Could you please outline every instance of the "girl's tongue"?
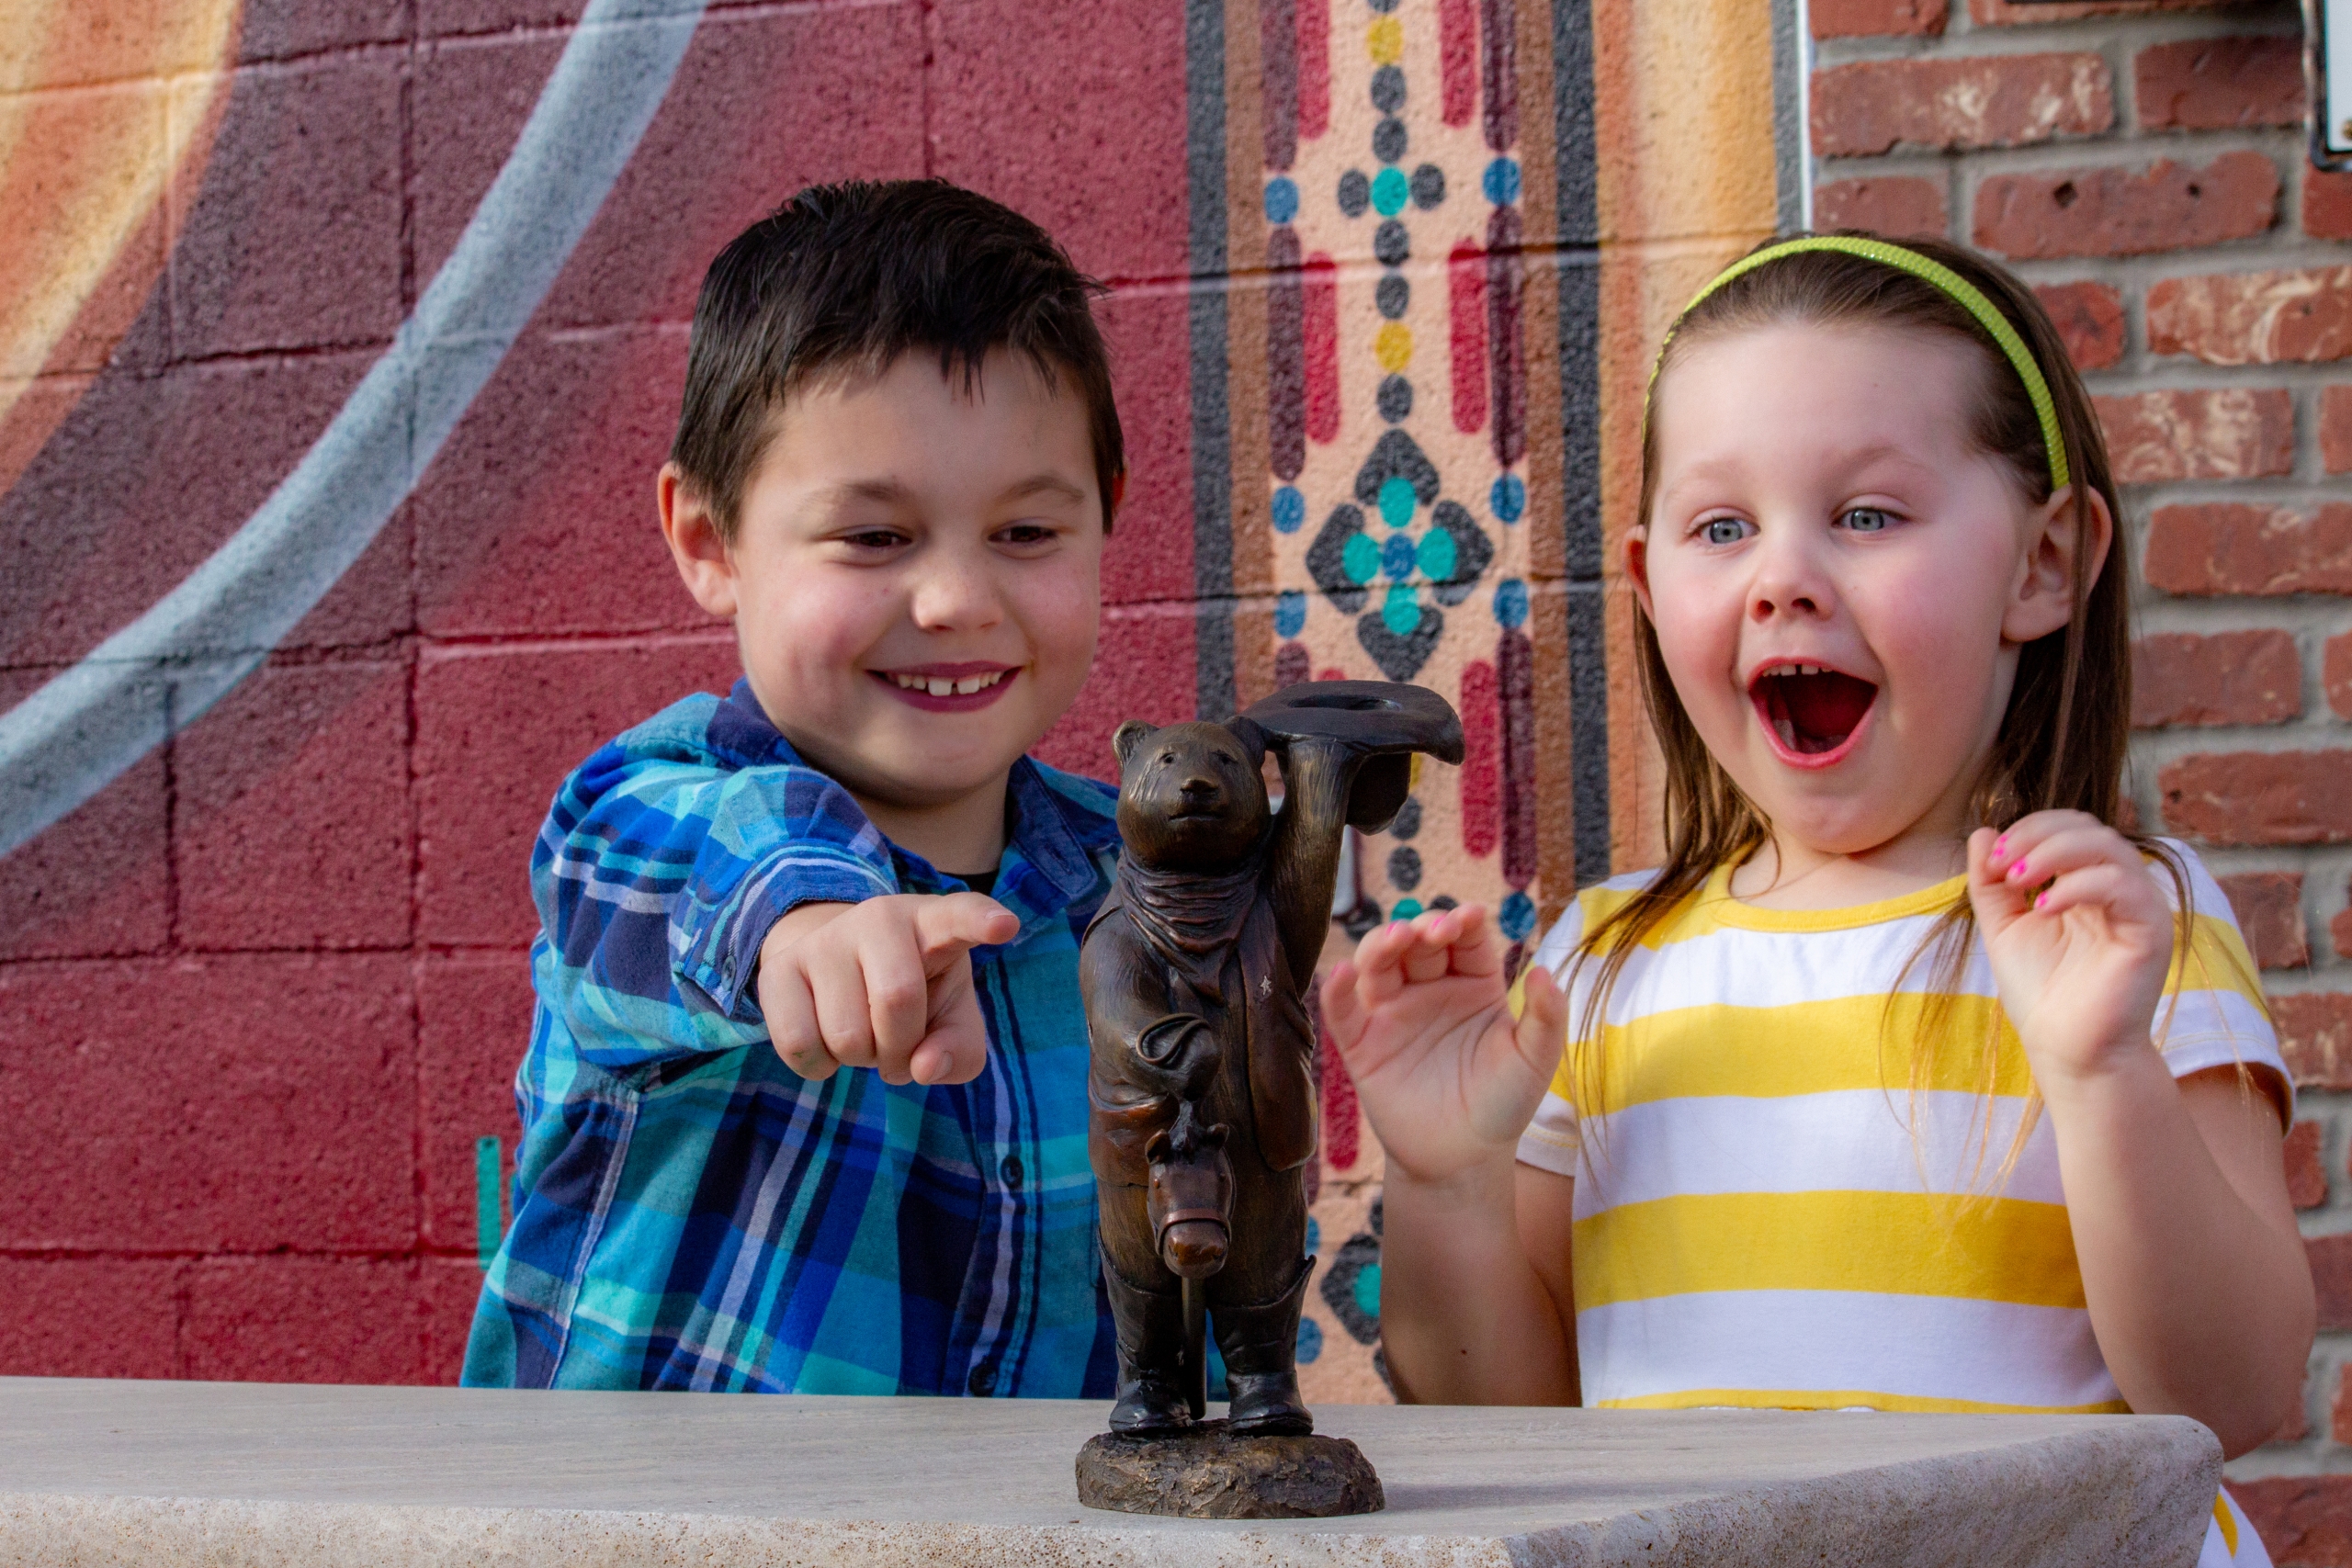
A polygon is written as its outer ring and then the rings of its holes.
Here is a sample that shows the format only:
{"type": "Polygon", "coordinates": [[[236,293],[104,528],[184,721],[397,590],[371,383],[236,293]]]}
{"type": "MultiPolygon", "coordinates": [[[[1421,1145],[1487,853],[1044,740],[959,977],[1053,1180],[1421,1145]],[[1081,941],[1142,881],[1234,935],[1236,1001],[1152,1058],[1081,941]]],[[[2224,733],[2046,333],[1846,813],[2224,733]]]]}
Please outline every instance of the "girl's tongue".
{"type": "Polygon", "coordinates": [[[1833,670],[1815,673],[1769,673],[1757,681],[1751,697],[1763,719],[1790,751],[1808,755],[1834,751],[1850,737],[1875,699],[1876,685],[1833,670]]]}

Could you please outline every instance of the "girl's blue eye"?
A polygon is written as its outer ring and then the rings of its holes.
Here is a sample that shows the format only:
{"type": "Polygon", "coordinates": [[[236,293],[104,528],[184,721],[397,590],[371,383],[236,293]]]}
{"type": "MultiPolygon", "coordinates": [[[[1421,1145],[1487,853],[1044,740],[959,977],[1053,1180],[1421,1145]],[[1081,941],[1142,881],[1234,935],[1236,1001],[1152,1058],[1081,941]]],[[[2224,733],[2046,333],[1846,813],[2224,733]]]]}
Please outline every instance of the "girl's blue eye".
{"type": "Polygon", "coordinates": [[[1883,510],[1867,507],[1857,507],[1845,512],[1840,521],[1849,530],[1858,532],[1883,532],[1891,525],[1892,519],[1883,510]]]}
{"type": "Polygon", "coordinates": [[[1701,525],[1701,536],[1707,544],[1725,546],[1738,543],[1747,536],[1749,525],[1741,519],[1730,517],[1719,517],[1708,521],[1701,525]]]}

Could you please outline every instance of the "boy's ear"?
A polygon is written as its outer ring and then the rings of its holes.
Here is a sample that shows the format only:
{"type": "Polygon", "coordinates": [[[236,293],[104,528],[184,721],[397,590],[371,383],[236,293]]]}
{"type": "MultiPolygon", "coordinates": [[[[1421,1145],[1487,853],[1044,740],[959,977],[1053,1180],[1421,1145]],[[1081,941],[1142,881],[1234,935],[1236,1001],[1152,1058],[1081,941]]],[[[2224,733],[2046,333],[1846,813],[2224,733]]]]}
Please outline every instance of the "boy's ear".
{"type": "Polygon", "coordinates": [[[2012,596],[2001,625],[2004,640],[2017,645],[2030,642],[2064,628],[2072,618],[2079,558],[2082,593],[2086,596],[2108,560],[2114,538],[2114,520],[2103,496],[2094,488],[2081,488],[2082,506],[2075,506],[2076,486],[2070,486],[2054,493],[2032,516],[2012,596]]]}
{"type": "Polygon", "coordinates": [[[1247,750],[1249,764],[1253,769],[1261,766],[1267,747],[1267,734],[1259,724],[1245,716],[1238,716],[1226,722],[1226,727],[1247,750]]]}
{"type": "Polygon", "coordinates": [[[1123,770],[1126,767],[1131,755],[1145,739],[1155,732],[1155,727],[1140,720],[1130,719],[1122,723],[1114,732],[1112,742],[1114,751],[1123,770]]]}
{"type": "Polygon", "coordinates": [[[684,584],[700,607],[713,615],[732,618],[738,607],[736,575],[727,544],[707,502],[673,463],[664,463],[657,478],[657,503],[663,536],[684,584]]]}

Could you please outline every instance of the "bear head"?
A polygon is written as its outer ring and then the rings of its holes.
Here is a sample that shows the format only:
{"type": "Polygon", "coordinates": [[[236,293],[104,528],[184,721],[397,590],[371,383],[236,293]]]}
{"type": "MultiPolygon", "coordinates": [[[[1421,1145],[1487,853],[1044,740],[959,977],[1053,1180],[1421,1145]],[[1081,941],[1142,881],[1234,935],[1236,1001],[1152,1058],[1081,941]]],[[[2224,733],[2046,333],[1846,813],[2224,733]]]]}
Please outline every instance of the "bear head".
{"type": "Polygon", "coordinates": [[[1155,870],[1224,873],[1240,866],[1263,840],[1272,818],[1261,770],[1265,748],[1264,731],[1246,717],[1227,723],[1184,722],[1158,728],[1135,719],[1121,725],[1113,740],[1123,774],[1116,818],[1128,853],[1155,870]]]}

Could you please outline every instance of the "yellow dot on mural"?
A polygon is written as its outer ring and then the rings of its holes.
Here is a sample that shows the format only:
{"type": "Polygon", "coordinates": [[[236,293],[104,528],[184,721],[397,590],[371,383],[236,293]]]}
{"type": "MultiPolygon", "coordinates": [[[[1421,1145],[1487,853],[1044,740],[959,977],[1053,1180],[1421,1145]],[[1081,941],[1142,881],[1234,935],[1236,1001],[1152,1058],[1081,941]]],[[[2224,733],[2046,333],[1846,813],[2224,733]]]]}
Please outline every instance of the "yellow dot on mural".
{"type": "Polygon", "coordinates": [[[1393,15],[1380,17],[1367,30],[1367,46],[1370,56],[1375,64],[1385,65],[1397,63],[1401,60],[1403,46],[1401,19],[1393,15]]]}
{"type": "Polygon", "coordinates": [[[1376,358],[1384,370],[1393,373],[1401,371],[1410,360],[1413,348],[1411,332],[1402,322],[1389,321],[1381,327],[1375,338],[1374,347],[1376,358]]]}

